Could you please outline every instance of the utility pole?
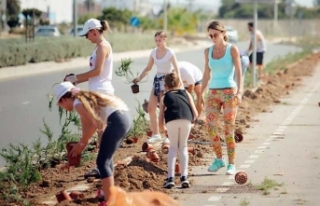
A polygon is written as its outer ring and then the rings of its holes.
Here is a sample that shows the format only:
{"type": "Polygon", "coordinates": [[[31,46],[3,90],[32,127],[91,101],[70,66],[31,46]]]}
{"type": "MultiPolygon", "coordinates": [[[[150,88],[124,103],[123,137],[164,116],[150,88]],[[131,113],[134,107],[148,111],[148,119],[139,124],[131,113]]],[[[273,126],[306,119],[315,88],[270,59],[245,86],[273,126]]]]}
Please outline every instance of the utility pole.
{"type": "Polygon", "coordinates": [[[74,30],[73,34],[75,38],[77,35],[77,0],[73,0],[73,32],[74,30]]]}
{"type": "Polygon", "coordinates": [[[256,61],[257,57],[256,53],[257,47],[257,35],[256,37],[257,31],[256,33],[258,25],[257,24],[258,20],[257,22],[258,17],[257,0],[254,0],[254,32],[253,47],[252,60],[253,64],[252,65],[252,80],[253,88],[257,87],[256,86],[256,61]]]}
{"type": "Polygon", "coordinates": [[[167,19],[167,14],[168,16],[167,12],[167,8],[168,2],[167,1],[169,0],[164,0],[164,11],[163,9],[164,13],[163,11],[164,16],[164,20],[163,27],[164,32],[167,32],[167,22],[168,24],[167,19]]]}
{"type": "Polygon", "coordinates": [[[276,32],[277,27],[278,15],[278,0],[274,0],[274,16],[273,29],[274,35],[276,32]]]}

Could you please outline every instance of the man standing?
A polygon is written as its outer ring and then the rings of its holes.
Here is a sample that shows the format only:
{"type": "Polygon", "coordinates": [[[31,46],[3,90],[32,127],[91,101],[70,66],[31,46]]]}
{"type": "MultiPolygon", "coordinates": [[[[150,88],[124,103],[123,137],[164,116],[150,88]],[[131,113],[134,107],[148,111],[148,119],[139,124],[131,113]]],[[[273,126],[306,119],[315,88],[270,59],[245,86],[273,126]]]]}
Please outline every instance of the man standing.
{"type": "MultiPolygon", "coordinates": [[[[263,61],[264,53],[267,51],[265,39],[261,31],[257,30],[256,31],[257,46],[256,49],[256,62],[258,69],[258,83],[262,83],[261,82],[264,76],[263,75],[263,61]]],[[[250,51],[251,53],[249,57],[251,67],[252,66],[253,52],[252,54],[254,39],[254,26],[253,22],[249,22],[248,25],[248,30],[249,30],[251,34],[251,38],[249,48],[247,52],[249,55],[250,51]]]]}

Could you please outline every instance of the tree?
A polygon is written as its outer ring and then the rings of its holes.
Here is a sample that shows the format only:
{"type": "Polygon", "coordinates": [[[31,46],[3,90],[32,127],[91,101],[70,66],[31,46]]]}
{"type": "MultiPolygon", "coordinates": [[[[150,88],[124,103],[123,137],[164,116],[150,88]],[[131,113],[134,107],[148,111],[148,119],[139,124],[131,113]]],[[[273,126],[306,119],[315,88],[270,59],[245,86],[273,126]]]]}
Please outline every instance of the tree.
{"type": "Polygon", "coordinates": [[[8,0],[6,1],[7,17],[8,15],[7,25],[11,28],[17,27],[19,24],[19,18],[18,16],[20,12],[20,2],[17,0],[8,0]]]}
{"type": "Polygon", "coordinates": [[[313,3],[313,5],[319,7],[320,5],[320,0],[314,0],[313,3]]]}

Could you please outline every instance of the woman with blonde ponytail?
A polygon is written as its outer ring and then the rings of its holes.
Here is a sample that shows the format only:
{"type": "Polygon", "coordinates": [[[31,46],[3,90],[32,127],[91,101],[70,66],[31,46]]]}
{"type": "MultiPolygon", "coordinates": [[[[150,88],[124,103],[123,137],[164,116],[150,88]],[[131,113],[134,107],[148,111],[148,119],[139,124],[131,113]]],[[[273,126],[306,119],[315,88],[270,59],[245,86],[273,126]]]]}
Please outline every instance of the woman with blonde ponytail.
{"type": "MultiPolygon", "coordinates": [[[[112,48],[109,42],[105,39],[103,34],[111,31],[108,22],[104,20],[90,19],[86,21],[82,31],[78,34],[81,36],[84,36],[94,44],[96,44],[96,47],[92,53],[89,60],[89,71],[84,73],[75,75],[76,74],[68,75],[65,77],[64,81],[69,81],[76,85],[77,84],[88,81],[89,91],[93,91],[98,92],[102,94],[107,94],[114,95],[114,88],[111,82],[113,74],[113,57],[112,48]]],[[[94,169],[85,174],[85,178],[92,177],[99,177],[99,172],[97,168],[94,169]]],[[[102,131],[98,130],[97,132],[100,140],[102,135],[102,131]]]]}
{"type": "Polygon", "coordinates": [[[129,110],[127,106],[122,100],[115,96],[106,94],[102,96],[100,93],[91,91],[82,91],[74,86],[71,82],[63,82],[55,86],[54,90],[54,94],[57,101],[57,105],[62,108],[69,111],[75,110],[78,114],[80,116],[82,129],[82,137],[76,145],[71,150],[70,155],[73,157],[80,155],[84,149],[85,149],[94,133],[98,129],[102,129],[103,131],[99,150],[96,162],[100,173],[100,177],[102,184],[102,189],[104,196],[105,202],[100,205],[105,206],[110,195],[110,189],[114,184],[113,172],[114,168],[113,161],[112,159],[114,154],[119,147],[126,136],[132,128],[132,119],[129,113],[129,110]]]}

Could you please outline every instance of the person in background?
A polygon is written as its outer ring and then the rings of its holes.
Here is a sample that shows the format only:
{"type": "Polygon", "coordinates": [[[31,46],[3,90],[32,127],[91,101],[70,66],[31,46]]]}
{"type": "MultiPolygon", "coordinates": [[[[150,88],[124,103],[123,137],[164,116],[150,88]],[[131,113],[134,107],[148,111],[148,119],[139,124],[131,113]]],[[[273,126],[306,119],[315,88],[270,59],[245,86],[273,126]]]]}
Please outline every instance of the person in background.
{"type": "MultiPolygon", "coordinates": [[[[245,52],[240,52],[241,65],[242,75],[242,86],[241,90],[244,91],[244,87],[245,77],[246,72],[250,64],[250,62],[249,58],[246,54],[245,52]]],[[[237,85],[238,85],[236,73],[234,73],[234,80],[236,81],[237,85]]]]}
{"type": "MultiPolygon", "coordinates": [[[[159,102],[164,92],[164,81],[165,75],[173,71],[177,73],[180,80],[180,70],[179,70],[176,57],[172,49],[168,48],[166,44],[167,38],[167,34],[163,31],[157,31],[154,36],[157,47],[152,50],[149,59],[147,66],[140,75],[140,76],[132,81],[135,83],[137,83],[143,79],[151,70],[154,64],[157,66],[157,73],[154,78],[153,87],[150,96],[148,106],[148,111],[150,119],[150,123],[153,134],[147,141],[150,144],[158,142],[163,140],[160,133],[158,119],[156,111],[159,102]]],[[[167,141],[167,138],[163,139],[167,141]]]]}
{"type": "MultiPolygon", "coordinates": [[[[186,90],[191,94],[194,92],[196,96],[197,99],[201,98],[201,90],[202,78],[203,74],[201,70],[195,65],[189,62],[183,61],[179,61],[178,63],[181,75],[181,79],[183,83],[186,90]]],[[[201,114],[203,107],[202,105],[197,105],[197,108],[198,114],[201,114]]]]}
{"type": "Polygon", "coordinates": [[[162,131],[167,131],[170,142],[169,152],[168,157],[168,177],[165,181],[163,187],[169,189],[175,186],[174,178],[175,174],[175,167],[177,152],[179,151],[180,156],[181,172],[182,170],[180,179],[182,188],[189,188],[188,173],[188,147],[187,143],[188,139],[191,129],[192,122],[197,118],[198,114],[192,96],[185,89],[181,89],[181,81],[177,73],[173,72],[166,75],[164,80],[165,82],[166,92],[160,101],[159,126],[162,131]],[[164,121],[166,125],[165,129],[164,121]]]}
{"type": "Polygon", "coordinates": [[[114,172],[113,157],[114,154],[121,144],[126,136],[130,131],[132,127],[132,119],[127,106],[122,100],[115,96],[106,94],[102,96],[100,93],[91,91],[82,91],[74,86],[71,82],[66,81],[59,84],[54,87],[54,94],[58,106],[68,111],[76,110],[80,118],[82,129],[82,136],[77,144],[72,147],[69,155],[72,157],[80,156],[88,144],[90,139],[96,130],[100,129],[103,133],[98,154],[96,161],[99,170],[105,202],[99,205],[101,206],[105,206],[110,194],[110,190],[114,183],[113,170],[114,172]]]}
{"type": "MultiPolygon", "coordinates": [[[[260,30],[256,30],[257,47],[256,50],[256,64],[258,68],[258,83],[262,83],[262,81],[264,81],[263,67],[263,63],[264,55],[267,49],[265,40],[264,36],[260,30]]],[[[252,68],[253,56],[252,49],[253,51],[254,37],[254,24],[253,22],[249,22],[248,25],[248,29],[251,34],[251,38],[249,47],[246,53],[248,54],[251,53],[249,57],[250,61],[251,68],[252,68]]]]}
{"type": "Polygon", "coordinates": [[[242,80],[240,56],[239,51],[237,47],[227,42],[228,38],[226,34],[226,30],[222,23],[218,21],[212,21],[207,28],[208,33],[213,45],[206,49],[204,53],[205,61],[205,67],[202,82],[201,92],[202,96],[198,104],[204,102],[204,95],[209,84],[208,96],[206,100],[206,120],[209,136],[212,141],[212,145],[216,155],[215,159],[208,169],[209,172],[215,172],[217,171],[226,165],[222,152],[222,148],[220,138],[218,133],[219,127],[220,111],[223,106],[223,117],[225,128],[223,133],[225,136],[227,148],[228,159],[227,174],[232,175],[236,173],[235,160],[235,151],[236,145],[234,137],[235,125],[235,121],[238,107],[241,101],[242,95],[242,80]],[[236,71],[237,83],[233,80],[234,73],[236,71]]]}
{"type": "MultiPolygon", "coordinates": [[[[108,94],[113,95],[115,90],[112,84],[113,70],[113,54],[111,44],[105,39],[104,34],[110,31],[109,25],[107,21],[102,21],[95,19],[91,18],[85,22],[83,29],[79,32],[79,36],[85,37],[92,43],[96,45],[89,59],[89,71],[84,73],[78,74],[67,75],[64,80],[69,81],[76,85],[84,82],[88,82],[88,90],[91,91],[98,92],[102,94],[108,94]]],[[[98,168],[94,168],[93,170],[85,174],[85,178],[92,176],[98,178],[100,174],[99,173],[98,168]]],[[[103,129],[98,131],[99,142],[102,135],[103,129]]]]}

